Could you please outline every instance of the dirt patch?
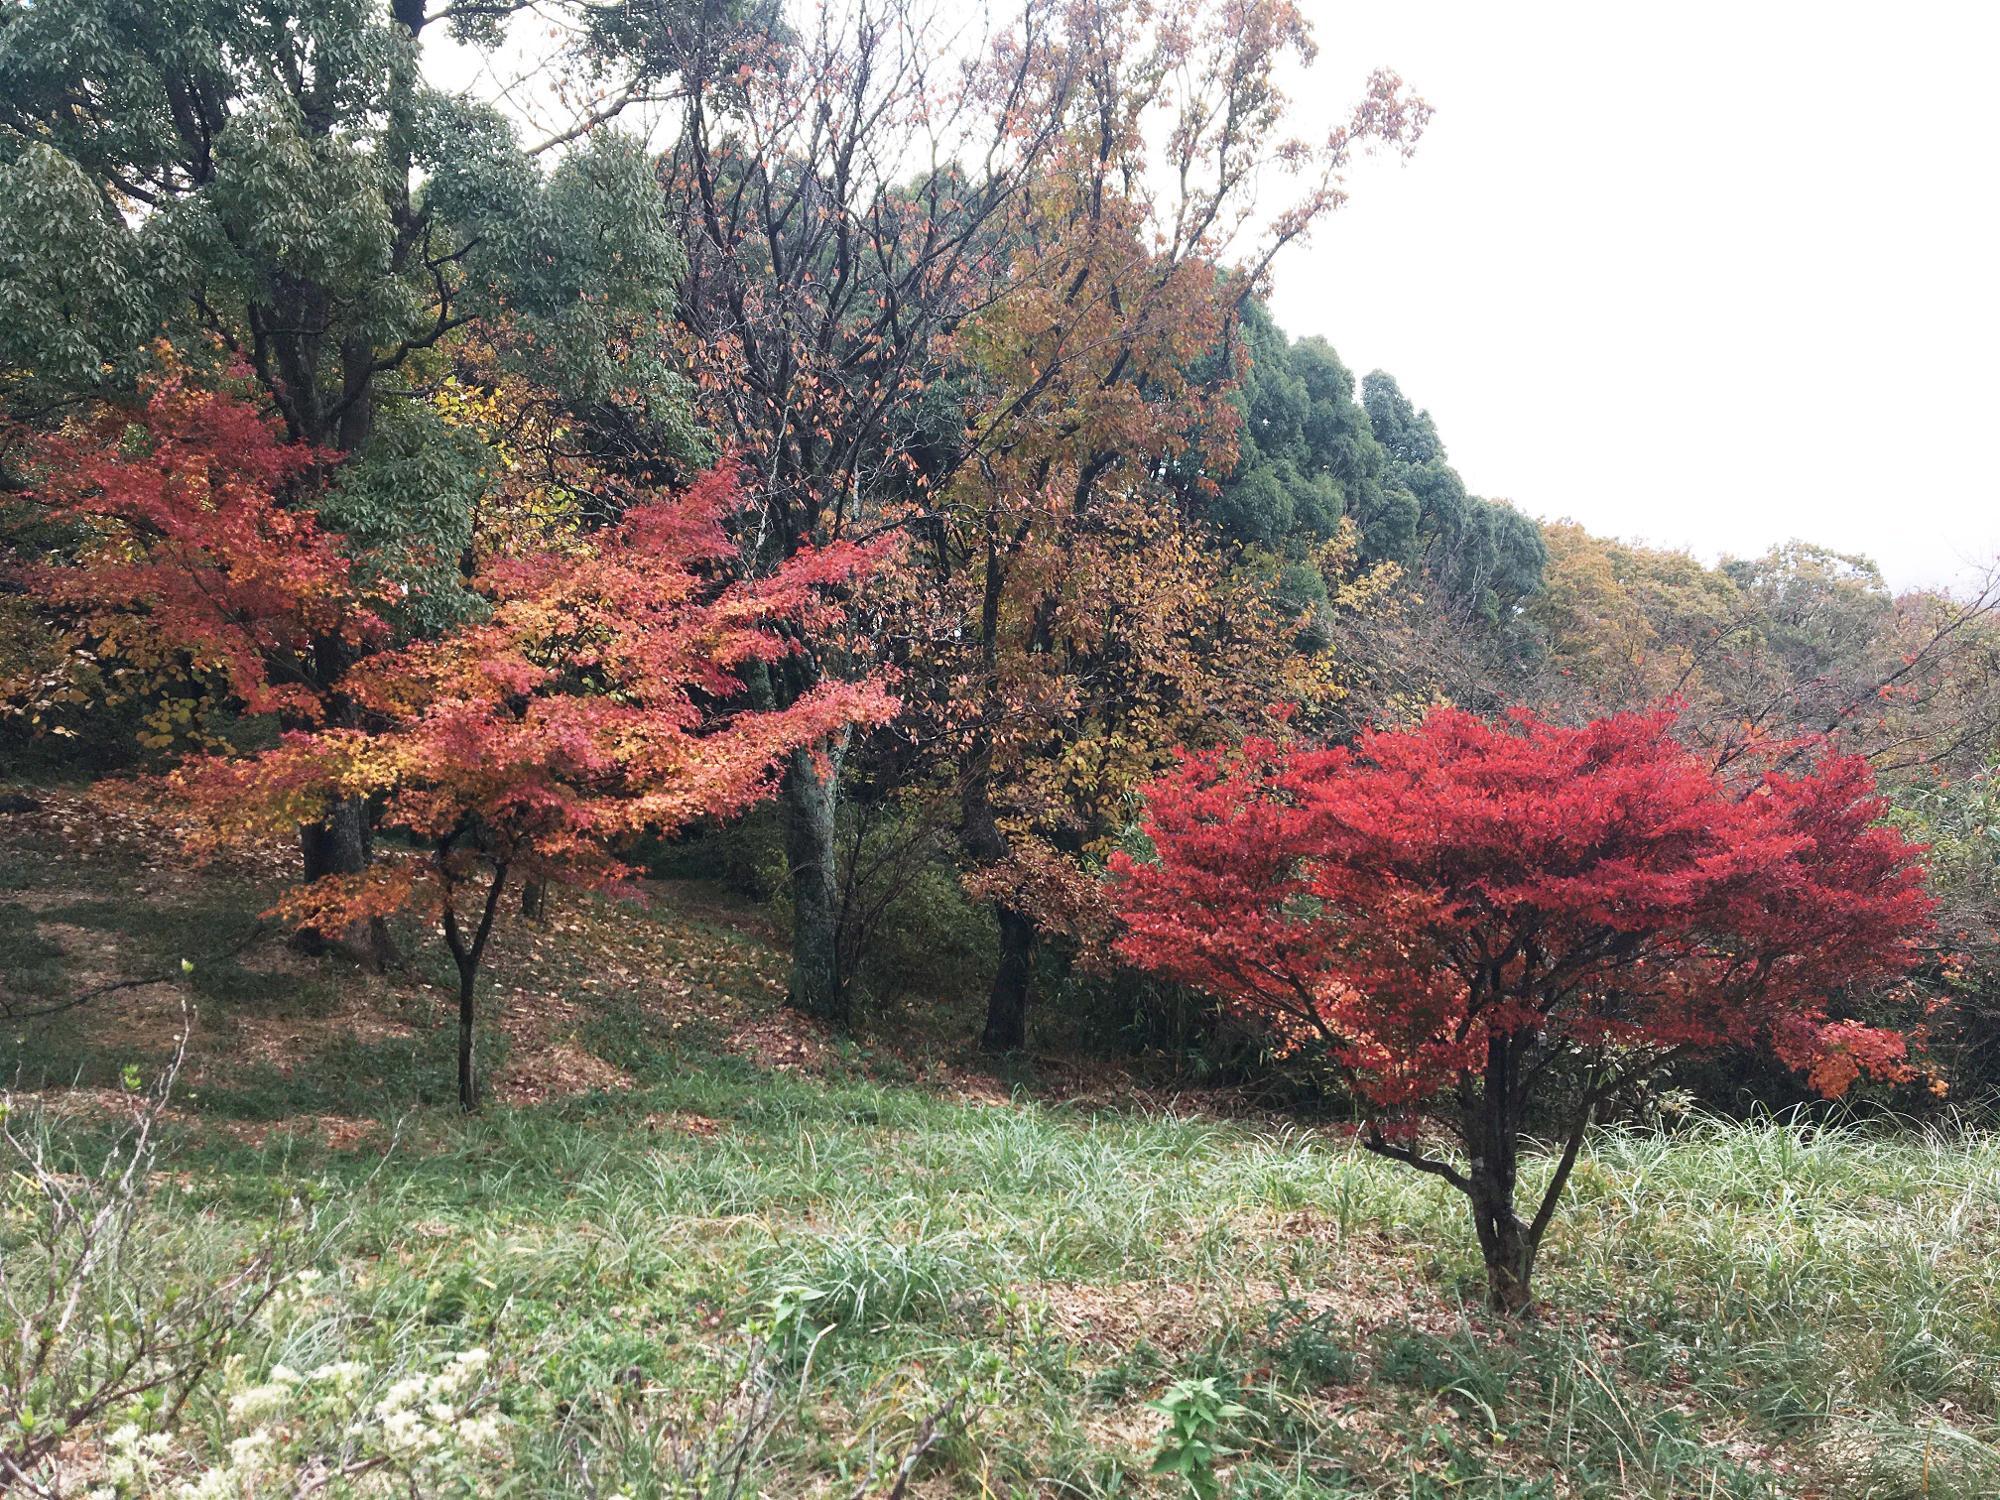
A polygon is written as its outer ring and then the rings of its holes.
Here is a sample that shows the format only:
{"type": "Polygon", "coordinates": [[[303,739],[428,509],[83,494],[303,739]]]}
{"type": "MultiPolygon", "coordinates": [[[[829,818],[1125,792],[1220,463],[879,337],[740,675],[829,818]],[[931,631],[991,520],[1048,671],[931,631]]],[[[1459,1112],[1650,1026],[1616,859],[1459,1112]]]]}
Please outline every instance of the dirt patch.
{"type": "Polygon", "coordinates": [[[337,1010],[305,1015],[267,1015],[233,1007],[228,1015],[231,1025],[226,1056],[204,1055],[198,1059],[204,1078],[216,1067],[235,1069],[245,1062],[266,1066],[285,1079],[293,1076],[341,1035],[365,1043],[410,1039],[418,1034],[417,1027],[384,1013],[387,987],[380,981],[357,975],[351,986],[343,990],[337,1010]]]}
{"type": "Polygon", "coordinates": [[[491,1092],[495,1100],[513,1106],[543,1103],[552,1098],[592,1092],[621,1092],[635,1086],[629,1073],[567,1041],[524,1046],[517,1043],[505,1067],[492,1079],[491,1092]]]}
{"type": "Polygon", "coordinates": [[[41,919],[34,923],[37,936],[55,946],[64,958],[70,982],[78,992],[96,989],[120,978],[120,944],[115,934],[61,921],[41,919]]]}
{"type": "Polygon", "coordinates": [[[1183,1355],[1203,1347],[1224,1329],[1259,1325],[1271,1309],[1287,1304],[1298,1320],[1328,1316],[1337,1326],[1350,1327],[1357,1342],[1386,1324],[1446,1335],[1471,1325],[1462,1306],[1440,1300],[1398,1249],[1386,1241],[1351,1234],[1342,1239],[1334,1223],[1310,1212],[1284,1216],[1256,1216],[1253,1221],[1259,1234],[1323,1238],[1340,1243],[1343,1252],[1334,1270],[1309,1287],[1265,1281],[1198,1283],[1152,1279],[1103,1284],[1043,1282],[1023,1289],[1045,1307],[1049,1327],[1066,1339],[1111,1353],[1127,1351],[1144,1341],[1168,1355],[1183,1355]]]}
{"type": "Polygon", "coordinates": [[[380,1122],[333,1114],[290,1117],[276,1122],[229,1120],[217,1122],[217,1128],[231,1139],[261,1149],[276,1135],[314,1135],[330,1150],[337,1153],[382,1150],[389,1138],[380,1122]]]}
{"type": "Polygon", "coordinates": [[[0,1002],[15,1014],[31,1016],[41,1012],[88,1014],[92,1039],[100,1046],[137,1052],[170,1050],[188,1025],[187,996],[179,984],[167,977],[151,978],[134,970],[143,967],[127,958],[119,935],[62,921],[36,920],[35,933],[60,951],[65,969],[60,990],[53,996],[19,994],[0,980],[0,1002]]]}
{"type": "Polygon", "coordinates": [[[314,958],[302,953],[287,942],[278,941],[275,928],[269,941],[247,947],[236,956],[236,963],[243,969],[280,980],[310,977],[323,972],[321,964],[333,961],[314,958]]]}
{"type": "Polygon", "coordinates": [[[946,1093],[956,1102],[985,1107],[1012,1108],[1015,1102],[1013,1091],[992,1075],[947,1065],[940,1070],[938,1081],[946,1093]]]}
{"type": "Polygon", "coordinates": [[[731,1050],[756,1062],[759,1066],[776,1071],[808,1073],[824,1072],[833,1054],[824,1027],[809,1018],[787,1009],[745,1019],[732,1028],[726,1041],[731,1050]]]}
{"type": "Polygon", "coordinates": [[[32,913],[72,905],[81,900],[90,899],[89,893],[63,890],[31,890],[27,891],[11,891],[6,894],[6,903],[32,913]]]}
{"type": "Polygon", "coordinates": [[[675,1111],[670,1113],[653,1112],[646,1115],[642,1122],[646,1129],[657,1132],[668,1131],[703,1139],[714,1138],[724,1129],[722,1123],[709,1117],[688,1111],[675,1111]]]}
{"type": "Polygon", "coordinates": [[[1167,1353],[1186,1352],[1202,1343],[1210,1330],[1190,1315],[1185,1287],[1163,1280],[1148,1280],[1105,1285],[1046,1283],[1034,1288],[1034,1295],[1047,1307],[1047,1326],[1070,1342],[1091,1345],[1107,1352],[1129,1350],[1144,1340],[1167,1353]]]}

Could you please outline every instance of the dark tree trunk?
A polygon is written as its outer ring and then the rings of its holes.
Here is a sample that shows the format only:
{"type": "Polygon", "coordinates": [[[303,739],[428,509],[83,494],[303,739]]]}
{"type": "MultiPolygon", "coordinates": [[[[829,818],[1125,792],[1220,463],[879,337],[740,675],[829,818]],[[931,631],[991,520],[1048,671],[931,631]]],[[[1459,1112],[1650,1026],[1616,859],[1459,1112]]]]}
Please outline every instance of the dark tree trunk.
{"type": "MultiPolygon", "coordinates": [[[[366,801],[360,798],[347,798],[333,805],[324,821],[300,826],[303,879],[308,883],[330,876],[362,874],[370,862],[370,818],[366,801]]],[[[326,932],[311,928],[301,929],[295,940],[300,950],[313,954],[338,953],[377,972],[393,963],[397,956],[384,923],[379,918],[357,921],[338,931],[326,932]]]]}
{"type": "Polygon", "coordinates": [[[344,799],[334,805],[324,820],[301,826],[301,844],[305,880],[310,881],[335,875],[360,873],[367,868],[370,852],[370,836],[365,802],[359,797],[344,799]]]}
{"type": "Polygon", "coordinates": [[[1485,1266],[1488,1305],[1496,1311],[1517,1316],[1532,1306],[1532,1270],[1537,1244],[1514,1210],[1512,1182],[1501,1182],[1485,1172],[1474,1172],[1471,1205],[1485,1266]]]}
{"type": "MultiPolygon", "coordinates": [[[[982,1051],[998,1054],[1018,1051],[1025,1047],[1036,933],[1032,918],[1012,906],[995,903],[999,948],[980,1045],[982,1051]]],[[[989,782],[991,743],[984,731],[976,735],[969,758],[972,768],[961,794],[960,841],[974,868],[991,868],[1004,862],[1011,851],[993,806],[989,782]]],[[[988,613],[998,607],[989,590],[988,613]]]]}
{"type": "Polygon", "coordinates": [[[1490,1034],[1483,1085],[1467,1104],[1462,1125],[1471,1165],[1461,1185],[1470,1202],[1486,1271],[1488,1304],[1496,1311],[1516,1317],[1533,1308],[1533,1274],[1539,1249],[1564,1192],[1597,1105],[1606,1092],[1600,1085],[1588,1089],[1569,1125],[1564,1147],[1531,1220],[1523,1220],[1516,1211],[1522,1119],[1527,1095],[1527,1061],[1533,1042],[1526,1034],[1490,1034]]]}
{"type": "MultiPolygon", "coordinates": [[[[480,911],[478,922],[469,943],[458,920],[451,887],[448,883],[442,912],[442,929],[457,968],[459,980],[458,1001],[457,1076],[459,1100],[463,1112],[474,1112],[479,1105],[480,1091],[474,1053],[477,978],[508,878],[508,865],[496,865],[480,911]]],[[[452,840],[447,838],[438,848],[440,865],[449,853],[452,840]]]]}
{"type": "Polygon", "coordinates": [[[546,920],[547,888],[545,881],[536,879],[523,882],[520,906],[521,917],[538,925],[546,920]]]}
{"type": "Polygon", "coordinates": [[[461,963],[460,970],[457,1052],[457,1078],[459,1102],[463,1111],[469,1113],[477,1109],[479,1097],[474,1048],[477,967],[461,963]]]}
{"type": "Polygon", "coordinates": [[[1034,952],[1038,935],[1031,919],[1004,905],[997,910],[999,925],[999,959],[990,993],[985,1024],[980,1043],[983,1052],[1006,1053],[1022,1050],[1026,1044],[1034,952]]]}
{"type": "Polygon", "coordinates": [[[798,1009],[831,1022],[847,1018],[847,997],[839,962],[838,943],[840,910],[836,826],[839,768],[837,754],[822,758],[805,748],[792,753],[784,786],[785,841],[793,901],[793,967],[788,1003],[798,1009]]]}
{"type": "MultiPolygon", "coordinates": [[[[330,876],[356,876],[366,872],[371,860],[372,813],[366,798],[350,797],[335,802],[321,821],[300,826],[303,878],[308,883],[330,876]]],[[[337,933],[303,928],[294,940],[303,951],[315,954],[335,952],[378,972],[398,959],[384,922],[377,917],[353,923],[337,933]]],[[[328,725],[346,728],[358,727],[360,710],[339,688],[344,675],[359,657],[357,647],[337,635],[316,639],[311,650],[312,677],[325,693],[328,725]]]]}
{"type": "Polygon", "coordinates": [[[1466,1099],[1462,1129],[1470,1162],[1465,1185],[1486,1270],[1488,1304],[1496,1311],[1518,1316],[1530,1306],[1532,1269],[1538,1234],[1532,1236],[1514,1209],[1518,1182],[1524,1039],[1494,1031],[1488,1036],[1488,1054],[1481,1087],[1466,1099]]]}

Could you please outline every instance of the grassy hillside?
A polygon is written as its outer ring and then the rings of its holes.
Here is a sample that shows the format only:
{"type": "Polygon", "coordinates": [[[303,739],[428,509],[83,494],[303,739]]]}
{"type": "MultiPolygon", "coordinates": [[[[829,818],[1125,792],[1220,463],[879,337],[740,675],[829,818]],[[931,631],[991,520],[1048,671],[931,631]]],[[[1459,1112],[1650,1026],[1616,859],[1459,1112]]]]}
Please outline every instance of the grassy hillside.
{"type": "MultiPolygon", "coordinates": [[[[8,1024],[9,1131],[80,1191],[129,1105],[126,1068],[157,1078],[190,1003],[194,1028],[137,1235],[110,1298],[155,1306],[167,1289],[214,1287],[284,1220],[288,1279],[214,1381],[177,1412],[127,1413],[71,1435],[62,1460],[71,1493],[166,1494],[208,1472],[204,1494],[883,1495],[1178,1495],[1186,1484],[1145,1474],[1167,1418],[1150,1404],[1179,1380],[1211,1378],[1234,1405],[1219,1431],[1229,1496],[1989,1496],[2000,1492],[2000,1139],[1983,1133],[1700,1123],[1676,1134],[1612,1133],[1595,1140],[1545,1258],[1543,1318],[1504,1328],[1483,1314],[1469,1228],[1447,1188],[1364,1157],[1335,1133],[1160,1101],[1100,1078],[1088,1094],[1031,1075],[1012,1088],[952,1060],[829,1039],[780,1010],[782,963],[751,914],[689,887],[644,910],[567,902],[545,928],[512,927],[492,965],[493,1102],[472,1120],[453,1109],[446,993],[427,948],[392,982],[293,959],[254,922],[271,872],[254,863],[190,872],[148,829],[49,794],[41,812],[0,818],[0,998],[17,1018],[98,990],[84,1003],[8,1024]]],[[[16,1187],[4,1228],[9,1284],[32,1286],[37,1197],[16,1187]]]]}

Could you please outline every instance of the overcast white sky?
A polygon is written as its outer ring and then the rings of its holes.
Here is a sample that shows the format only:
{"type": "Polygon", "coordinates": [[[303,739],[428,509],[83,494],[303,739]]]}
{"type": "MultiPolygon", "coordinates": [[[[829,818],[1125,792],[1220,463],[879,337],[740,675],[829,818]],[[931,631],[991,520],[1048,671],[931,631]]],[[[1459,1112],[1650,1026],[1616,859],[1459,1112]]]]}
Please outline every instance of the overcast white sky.
{"type": "Polygon", "coordinates": [[[1475,0],[1308,1],[1323,49],[1304,100],[1322,121],[1342,112],[1371,66],[1396,67],[1437,110],[1415,159],[1356,171],[1349,206],[1279,268],[1274,310],[1289,332],[1325,334],[1357,374],[1384,367],[1431,413],[1470,488],[1548,518],[1570,516],[1601,532],[1717,554],[1755,552],[1795,536],[1875,556],[1895,586],[1950,582],[2000,553],[1995,411],[2000,411],[2000,163],[2000,3],[1481,4],[1475,0]]]}

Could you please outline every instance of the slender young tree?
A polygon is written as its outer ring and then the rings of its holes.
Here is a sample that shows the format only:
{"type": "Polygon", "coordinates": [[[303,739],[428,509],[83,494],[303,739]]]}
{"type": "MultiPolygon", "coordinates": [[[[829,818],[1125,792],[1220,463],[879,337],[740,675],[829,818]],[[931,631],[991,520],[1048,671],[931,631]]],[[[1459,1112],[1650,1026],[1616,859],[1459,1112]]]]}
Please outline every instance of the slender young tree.
{"type": "Polygon", "coordinates": [[[172,783],[196,817],[199,846],[269,832],[312,805],[346,795],[380,800],[382,826],[409,836],[422,855],[379,860],[363,873],[325,875],[290,894],[278,909],[293,920],[324,926],[413,909],[433,921],[458,970],[458,1085],[463,1108],[478,1103],[475,1037],[478,979],[512,882],[617,888],[634,873],[621,856],[641,833],[671,834],[702,818],[730,816],[775,790],[778,772],[800,748],[890,716],[897,705],[879,681],[826,683],[778,709],[740,703],[744,667],[782,662],[796,637],[832,626],[841,611],[836,596],[878,566],[882,551],[843,544],[801,551],[775,573],[727,585],[713,581],[735,558],[725,521],[741,506],[734,470],[715,470],[682,495],[638,506],[589,544],[490,562],[475,579],[492,610],[436,640],[380,652],[355,668],[349,690],[374,721],[366,731],[334,723],[290,734],[265,753],[200,760],[176,773],[172,783]]]}
{"type": "Polygon", "coordinates": [[[1520,713],[1498,724],[1439,709],[1414,730],[1366,733],[1352,750],[1253,742],[1194,758],[1149,790],[1144,828],[1157,857],[1115,859],[1116,901],[1127,925],[1118,950],[1137,966],[1201,987],[1269,1026],[1284,1045],[1322,1055],[1353,1087],[1368,1149],[1441,1178],[1469,1200],[1495,1308],[1515,1313],[1529,1306],[1536,1258],[1597,1108],[1623,1087],[1692,1051],[1762,1048],[1835,1097],[1861,1077],[1910,1078],[1905,1035],[1835,1016],[1833,999],[1897,983],[1917,960],[1932,909],[1917,848],[1879,821],[1885,806],[1863,761],[1832,756],[1801,775],[1776,769],[1777,750],[1725,776],[1673,740],[1671,714],[1622,715],[1568,730],[1520,713]],[[1547,1120],[1561,1143],[1552,1172],[1525,1214],[1518,1205],[1524,1132],[1547,1120]]]}

